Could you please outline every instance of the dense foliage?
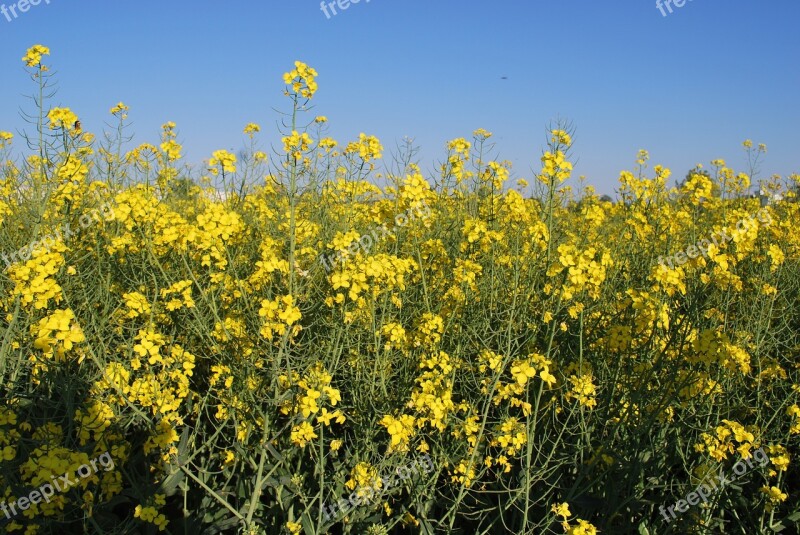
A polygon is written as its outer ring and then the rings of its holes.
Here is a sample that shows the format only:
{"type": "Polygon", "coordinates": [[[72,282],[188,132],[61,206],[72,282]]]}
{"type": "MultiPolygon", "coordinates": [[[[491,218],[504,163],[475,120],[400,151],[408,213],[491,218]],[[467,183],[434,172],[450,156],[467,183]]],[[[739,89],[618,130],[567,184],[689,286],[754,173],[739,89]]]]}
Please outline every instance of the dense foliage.
{"type": "MultiPolygon", "coordinates": [[[[343,146],[326,136],[326,117],[307,118],[318,73],[300,62],[284,78],[291,109],[273,156],[260,148],[258,124],[246,125],[249,149],[238,154],[217,150],[194,182],[182,156],[175,124],[166,123],[159,145],[144,144],[125,152],[128,107],[121,103],[110,110],[119,127],[99,138],[83,130],[73,110],[48,106],[50,74],[42,59],[50,51],[37,44],[23,58],[37,89],[27,156],[17,152],[14,136],[0,131],[0,251],[6,264],[0,277],[0,503],[0,528],[11,533],[368,533],[759,533],[792,526],[797,517],[800,362],[800,233],[793,195],[767,206],[746,196],[756,166],[737,174],[719,159],[670,190],[668,168],[648,166],[646,152],[640,153],[636,171],[621,173],[618,203],[601,200],[590,187],[570,188],[572,129],[562,124],[551,128],[532,190],[522,179],[512,188],[508,163],[494,160],[489,131],[450,141],[438,175],[425,178],[407,146],[386,165],[379,139],[366,135],[343,146]],[[42,491],[67,474],[72,482],[43,499],[42,491]]],[[[786,191],[795,177],[770,179],[764,189],[786,191]]],[[[767,150],[744,143],[751,165],[767,150]]]]}

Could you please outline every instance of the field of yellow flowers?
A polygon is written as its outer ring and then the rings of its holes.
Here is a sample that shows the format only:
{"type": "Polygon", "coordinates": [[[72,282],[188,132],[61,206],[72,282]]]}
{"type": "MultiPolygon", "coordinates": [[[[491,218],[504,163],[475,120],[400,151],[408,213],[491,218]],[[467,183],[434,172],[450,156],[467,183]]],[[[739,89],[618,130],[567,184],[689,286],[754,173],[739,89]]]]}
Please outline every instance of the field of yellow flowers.
{"type": "MultiPolygon", "coordinates": [[[[509,163],[489,160],[491,132],[448,142],[438,175],[424,177],[409,147],[386,165],[380,140],[366,134],[344,145],[326,136],[327,118],[309,116],[318,73],[299,61],[284,77],[288,127],[270,154],[255,123],[243,130],[250,147],[239,155],[217,150],[195,181],[184,164],[175,123],[164,124],[161,142],[123,151],[129,109],[122,102],[110,110],[118,129],[99,137],[83,130],[74,111],[48,105],[48,48],[37,44],[23,58],[35,88],[27,140],[0,131],[0,319],[0,530],[10,533],[504,534],[791,533],[800,515],[797,457],[800,429],[800,212],[790,188],[800,177],[773,177],[765,187],[784,192],[785,200],[765,206],[745,195],[753,173],[733,171],[721,159],[671,189],[668,168],[648,165],[646,152],[619,178],[619,202],[602,201],[589,186],[566,187],[572,172],[572,130],[560,124],[551,128],[530,196],[523,180],[511,185],[509,163]]],[[[749,157],[767,150],[744,142],[749,157]]]]}

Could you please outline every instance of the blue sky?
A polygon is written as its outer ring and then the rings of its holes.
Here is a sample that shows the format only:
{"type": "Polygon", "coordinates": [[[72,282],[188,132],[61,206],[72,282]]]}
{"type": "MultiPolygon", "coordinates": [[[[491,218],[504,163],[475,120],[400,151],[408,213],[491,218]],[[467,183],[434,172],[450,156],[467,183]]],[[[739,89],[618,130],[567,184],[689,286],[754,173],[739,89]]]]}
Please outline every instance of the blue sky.
{"type": "Polygon", "coordinates": [[[157,141],[161,123],[175,120],[188,162],[199,163],[218,148],[239,150],[245,142],[242,130],[247,122],[259,122],[263,146],[278,145],[276,109],[287,110],[281,77],[298,58],[317,69],[319,86],[314,113],[328,116],[331,135],[343,143],[363,132],[378,136],[388,150],[408,135],[421,147],[422,168],[430,170],[443,155],[446,140],[469,135],[479,126],[493,132],[498,157],[514,162],[514,176],[528,178],[538,169],[546,123],[561,116],[576,124],[576,175],[583,173],[600,192],[614,194],[620,170],[632,168],[638,149],[649,149],[652,163],[663,163],[679,178],[696,164],[723,157],[735,170],[744,170],[743,139],[769,145],[762,175],[800,173],[800,38],[797,31],[800,3],[795,0],[693,0],[663,17],[654,0],[560,1],[526,0],[364,0],[327,19],[316,0],[217,2],[199,0],[113,1],[43,0],[10,22],[0,14],[0,129],[16,132],[25,126],[18,115],[34,88],[20,60],[26,48],[38,42],[50,47],[60,89],[52,105],[70,106],[81,118],[84,129],[100,133],[111,106],[122,100],[130,106],[136,143],[157,141]]]}

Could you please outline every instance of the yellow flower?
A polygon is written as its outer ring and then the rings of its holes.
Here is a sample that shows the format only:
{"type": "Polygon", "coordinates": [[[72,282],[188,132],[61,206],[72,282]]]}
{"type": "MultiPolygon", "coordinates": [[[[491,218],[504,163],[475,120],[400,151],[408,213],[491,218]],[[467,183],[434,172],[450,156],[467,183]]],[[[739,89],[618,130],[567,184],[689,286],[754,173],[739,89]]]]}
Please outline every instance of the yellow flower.
{"type": "Polygon", "coordinates": [[[151,310],[150,304],[147,297],[137,292],[130,293],[126,293],[122,296],[128,309],[127,318],[135,318],[141,315],[148,315],[151,310]]]}
{"type": "Polygon", "coordinates": [[[299,412],[304,416],[302,417],[307,418],[313,414],[315,414],[320,410],[317,404],[317,400],[322,396],[320,392],[313,389],[309,389],[305,396],[301,397],[299,407],[299,412]]]}
{"type": "Polygon", "coordinates": [[[595,535],[599,532],[592,524],[584,520],[578,519],[578,525],[569,527],[566,535],[595,535]]]}
{"type": "Polygon", "coordinates": [[[779,471],[786,471],[790,464],[790,455],[785,447],[780,445],[776,445],[767,447],[771,463],[779,471]]]}
{"type": "Polygon", "coordinates": [[[49,129],[63,128],[65,130],[74,130],[79,117],[68,108],[60,108],[56,107],[51,109],[47,116],[49,120],[49,129]]]}
{"type": "Polygon", "coordinates": [[[320,148],[324,150],[327,155],[338,145],[338,142],[331,138],[327,137],[321,139],[318,144],[320,148]]]}
{"type": "Polygon", "coordinates": [[[398,419],[390,415],[385,415],[380,422],[387,430],[391,438],[391,442],[389,448],[390,451],[398,451],[403,452],[409,449],[409,441],[416,433],[415,427],[416,419],[410,415],[401,415],[398,419]]]}
{"type": "Polygon", "coordinates": [[[13,460],[16,456],[16,449],[12,446],[6,446],[0,449],[0,461],[9,461],[13,460]]]}
{"type": "Polygon", "coordinates": [[[235,455],[233,451],[229,450],[224,451],[219,454],[222,458],[223,466],[229,466],[233,464],[235,460],[235,455]]]}
{"type": "Polygon", "coordinates": [[[368,489],[381,489],[383,483],[381,477],[379,476],[377,468],[366,462],[359,462],[351,471],[350,478],[345,482],[345,486],[351,490],[355,490],[360,497],[367,495],[368,489]]]}
{"type": "Polygon", "coordinates": [[[552,504],[551,511],[556,515],[560,516],[566,520],[572,513],[570,512],[568,503],[565,502],[560,504],[552,504]]]}
{"type": "Polygon", "coordinates": [[[475,467],[471,461],[468,459],[459,461],[454,467],[452,471],[451,482],[461,484],[468,488],[471,487],[477,475],[475,467]]]}
{"type": "Polygon", "coordinates": [[[251,137],[256,133],[260,132],[261,129],[259,125],[255,123],[248,123],[244,129],[244,133],[250,135],[251,137]]]}
{"type": "Polygon", "coordinates": [[[306,99],[311,99],[319,87],[315,79],[318,74],[316,70],[301,62],[296,60],[295,68],[291,71],[284,74],[283,77],[284,82],[287,86],[291,86],[291,90],[293,94],[300,96],[306,99]]]}
{"type": "Polygon", "coordinates": [[[333,412],[329,412],[327,408],[322,408],[319,415],[317,417],[317,421],[322,424],[326,426],[330,426],[331,421],[335,421],[339,424],[345,423],[346,419],[344,415],[340,410],[336,410],[333,412]]]}
{"type": "Polygon", "coordinates": [[[122,102],[120,102],[109,110],[112,115],[120,114],[123,119],[127,118],[127,112],[129,111],[129,107],[122,102]]]}
{"type": "Polygon", "coordinates": [[[288,521],[286,525],[287,530],[293,535],[298,535],[302,530],[302,524],[296,522],[288,521]]]}
{"type": "MultiPolygon", "coordinates": [[[[213,153],[212,157],[209,161],[209,168],[216,168],[219,164],[225,173],[236,173],[236,156],[233,154],[225,150],[218,150],[213,153]]],[[[212,169],[213,174],[217,169],[212,169]]]]}
{"type": "Polygon", "coordinates": [[[0,408],[0,425],[17,425],[17,416],[15,412],[10,409],[0,408]]]}
{"type": "Polygon", "coordinates": [[[284,145],[284,150],[287,154],[291,154],[295,160],[300,160],[303,153],[308,151],[312,141],[311,137],[306,133],[300,133],[296,131],[293,131],[290,136],[286,136],[282,138],[284,145]]]}
{"type": "Polygon", "coordinates": [[[778,487],[774,486],[771,487],[763,486],[759,489],[766,495],[768,500],[773,504],[784,502],[788,498],[787,494],[782,492],[778,487]]]}
{"type": "MultiPolygon", "coordinates": [[[[510,417],[503,422],[496,428],[497,436],[491,440],[491,445],[503,448],[508,455],[512,456],[516,455],[527,442],[527,434],[525,425],[516,418],[510,417]]],[[[506,471],[510,471],[510,466],[508,466],[506,471]]]]}
{"type": "Polygon", "coordinates": [[[790,434],[800,434],[800,407],[794,403],[793,405],[787,408],[786,413],[793,418],[793,421],[790,428],[790,434]]]}
{"type": "Polygon", "coordinates": [[[526,361],[517,361],[512,364],[511,373],[514,379],[520,386],[524,386],[528,381],[531,378],[535,377],[536,373],[536,369],[526,361]]]}
{"type": "Polygon", "coordinates": [[[538,179],[545,184],[549,184],[553,182],[558,185],[568,179],[571,175],[573,168],[572,163],[566,160],[565,154],[560,149],[554,153],[549,151],[545,152],[541,159],[543,166],[538,179]]]}
{"type": "Polygon", "coordinates": [[[772,244],[769,248],[767,254],[772,260],[771,272],[776,271],[778,267],[784,262],[785,258],[785,254],[778,245],[772,244]]]}
{"type": "Polygon", "coordinates": [[[760,491],[765,494],[768,501],[765,508],[767,512],[772,512],[777,505],[787,500],[788,495],[780,490],[777,486],[767,487],[769,486],[761,486],[760,491]]]}
{"type": "Polygon", "coordinates": [[[745,427],[737,422],[728,420],[722,420],[722,422],[728,426],[732,432],[735,440],[740,443],[747,442],[751,443],[755,440],[755,436],[750,432],[745,429],[745,427]]]}
{"type": "Polygon", "coordinates": [[[591,374],[577,376],[575,375],[570,375],[569,380],[572,385],[572,389],[567,393],[566,398],[569,399],[577,399],[582,406],[585,406],[591,409],[597,405],[595,398],[596,389],[593,383],[593,378],[591,374]]]}
{"type": "Polygon", "coordinates": [[[2,149],[9,145],[14,136],[11,132],[0,131],[0,149],[2,149]]]}
{"type": "Polygon", "coordinates": [[[310,423],[304,421],[292,428],[290,435],[290,440],[296,445],[302,448],[309,442],[318,437],[310,423]]]}
{"type": "Polygon", "coordinates": [[[507,162],[503,164],[493,161],[491,161],[480,175],[480,179],[484,182],[491,182],[495,190],[499,190],[502,189],[503,183],[508,179],[509,175],[508,163],[507,162]]]}
{"type": "Polygon", "coordinates": [[[26,54],[21,60],[29,67],[35,67],[40,65],[42,56],[45,55],[50,55],[50,50],[49,48],[39,44],[37,44],[27,50],[26,54]]]}
{"type": "Polygon", "coordinates": [[[699,205],[703,200],[712,198],[713,186],[713,181],[707,175],[695,172],[690,175],[688,180],[681,186],[681,192],[688,197],[693,205],[699,205]]]}
{"type": "Polygon", "coordinates": [[[164,514],[160,514],[155,506],[150,506],[142,507],[142,505],[137,505],[135,509],[134,516],[135,518],[139,518],[143,521],[151,523],[158,527],[159,531],[165,531],[168,522],[164,514]]]}
{"type": "Polygon", "coordinates": [[[73,322],[75,315],[71,309],[53,311],[51,315],[40,320],[37,325],[31,327],[32,332],[36,333],[34,347],[43,351],[46,355],[51,357],[55,356],[56,360],[63,360],[66,353],[73,349],[74,344],[79,344],[85,341],[83,332],[78,324],[73,322]]]}
{"type": "Polygon", "coordinates": [[[555,144],[559,144],[568,147],[572,145],[572,140],[570,135],[566,131],[562,130],[553,130],[551,133],[551,143],[555,144]]]}
{"type": "Polygon", "coordinates": [[[281,300],[283,304],[282,310],[278,314],[278,318],[283,321],[287,325],[292,325],[301,319],[302,315],[299,308],[294,305],[294,301],[292,295],[282,296],[281,300]]]}
{"type": "Polygon", "coordinates": [[[361,133],[358,141],[349,143],[345,149],[345,154],[358,154],[360,158],[366,162],[369,162],[373,159],[378,159],[382,158],[383,147],[377,137],[368,135],[361,133]]]}
{"type": "MultiPolygon", "coordinates": [[[[294,299],[290,294],[273,300],[262,300],[261,307],[258,313],[260,317],[264,318],[264,323],[262,326],[261,333],[267,340],[272,340],[275,334],[281,336],[287,332],[287,328],[298,322],[302,317],[300,310],[294,303],[294,299]]],[[[297,332],[302,326],[295,326],[293,332],[297,332]]]]}

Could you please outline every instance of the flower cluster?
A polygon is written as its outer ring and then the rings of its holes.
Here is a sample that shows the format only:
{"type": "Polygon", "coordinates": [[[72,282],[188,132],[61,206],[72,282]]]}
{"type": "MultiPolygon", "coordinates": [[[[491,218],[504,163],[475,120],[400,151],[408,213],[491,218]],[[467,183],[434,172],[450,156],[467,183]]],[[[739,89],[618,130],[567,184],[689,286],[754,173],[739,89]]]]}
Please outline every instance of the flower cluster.
{"type": "Polygon", "coordinates": [[[286,85],[291,87],[293,94],[299,95],[306,99],[311,99],[318,89],[318,85],[315,79],[318,75],[317,71],[300,61],[296,61],[294,65],[294,69],[288,72],[283,75],[283,80],[286,85]]]}
{"type": "MultiPolygon", "coordinates": [[[[258,146],[259,125],[246,122],[243,151],[216,150],[196,174],[185,165],[176,123],[166,122],[157,138],[122,151],[125,141],[109,133],[97,143],[68,107],[41,108],[49,149],[20,155],[12,133],[0,132],[0,243],[6,267],[0,281],[0,317],[4,323],[0,355],[0,503],[17,503],[28,492],[109,452],[118,468],[96,473],[1,525],[9,533],[186,530],[217,523],[229,530],[382,533],[388,529],[541,532],[587,535],[628,532],[633,519],[640,532],[658,532],[661,504],[677,503],[682,513],[684,493],[712,474],[742,471],[743,461],[764,459],[718,499],[703,500],[699,513],[669,518],[675,533],[706,531],[736,518],[743,533],[763,530],[765,518],[787,518],[797,493],[800,428],[800,240],[794,176],[763,180],[764,191],[781,191],[786,200],[766,205],[743,194],[752,177],[715,158],[708,173],[697,167],[682,184],[669,188],[670,171],[639,150],[633,168],[619,174],[619,202],[600,198],[590,186],[570,186],[575,138],[565,124],[549,129],[540,172],[511,191],[512,166],[494,154],[491,133],[480,129],[445,144],[441,165],[430,173],[414,162],[414,146],[379,173],[374,168],[385,154],[380,139],[364,134],[347,144],[327,136],[327,117],[303,117],[317,89],[315,70],[299,61],[284,77],[294,124],[279,133],[282,162],[271,166],[258,146]],[[389,466],[407,466],[414,455],[430,456],[431,469],[390,484],[379,475],[389,466]],[[658,261],[691,243],[697,244],[674,262],[658,261]],[[335,515],[325,501],[350,493],[349,506],[339,499],[335,515]],[[221,176],[238,191],[215,191],[221,176]]],[[[23,59],[34,76],[43,76],[46,47],[36,46],[23,59]]],[[[130,107],[120,102],[109,110],[122,133],[129,124],[130,107]]],[[[744,145],[752,158],[767,152],[750,142],[744,145]]]]}

